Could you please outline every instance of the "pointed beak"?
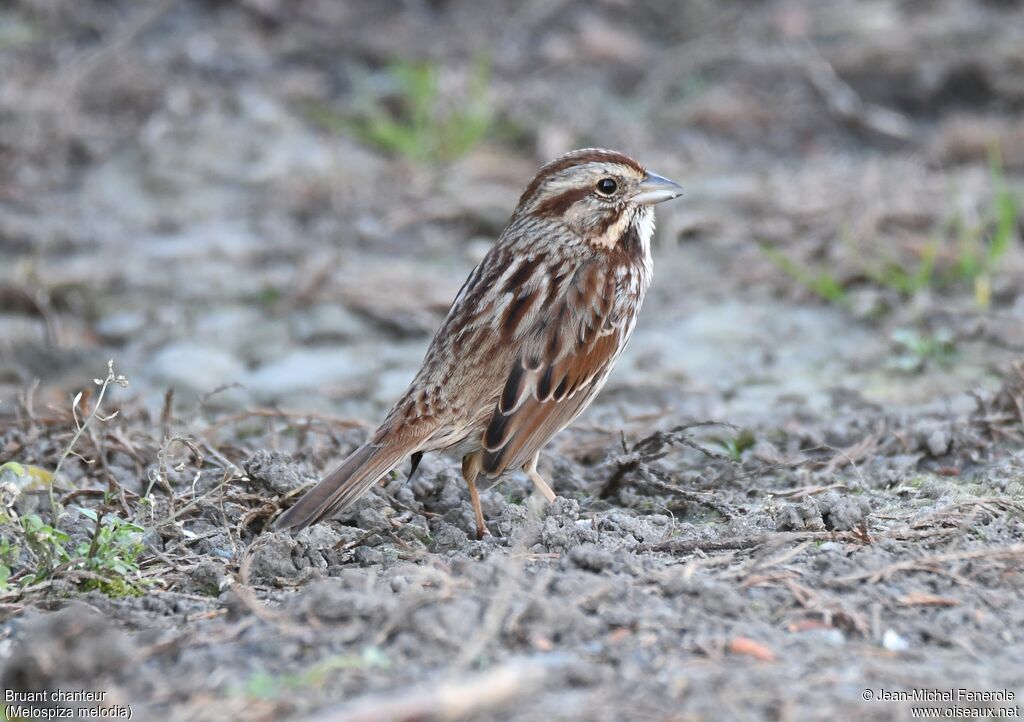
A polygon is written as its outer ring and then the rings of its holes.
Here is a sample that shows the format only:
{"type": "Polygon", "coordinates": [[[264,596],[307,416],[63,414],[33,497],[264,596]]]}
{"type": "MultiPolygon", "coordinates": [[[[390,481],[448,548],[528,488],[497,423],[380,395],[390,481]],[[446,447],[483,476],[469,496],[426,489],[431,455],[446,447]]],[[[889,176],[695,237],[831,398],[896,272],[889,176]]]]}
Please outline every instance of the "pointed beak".
{"type": "Polygon", "coordinates": [[[677,183],[653,173],[648,172],[645,177],[640,183],[637,191],[630,199],[634,204],[651,205],[679,197],[683,193],[683,189],[677,183]]]}

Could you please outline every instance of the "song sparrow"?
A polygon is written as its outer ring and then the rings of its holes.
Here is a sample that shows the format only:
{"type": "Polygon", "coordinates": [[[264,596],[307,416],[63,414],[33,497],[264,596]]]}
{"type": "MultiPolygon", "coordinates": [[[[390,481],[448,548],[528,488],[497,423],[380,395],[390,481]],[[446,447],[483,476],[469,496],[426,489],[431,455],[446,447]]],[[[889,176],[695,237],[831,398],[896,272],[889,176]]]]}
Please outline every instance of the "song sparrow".
{"type": "Polygon", "coordinates": [[[350,505],[409,455],[414,471],[423,452],[449,450],[462,457],[462,469],[475,514],[478,538],[486,532],[476,482],[480,474],[492,479],[521,467],[550,502],[556,496],[536,470],[539,450],[588,406],[605,382],[631,333],[652,274],[650,243],[654,228],[653,205],[680,196],[678,184],[649,172],[631,158],[610,150],[582,149],[567,154],[544,166],[524,191],[504,231],[460,289],[412,384],[371,437],[276,521],[275,528],[302,528],[350,505]]]}

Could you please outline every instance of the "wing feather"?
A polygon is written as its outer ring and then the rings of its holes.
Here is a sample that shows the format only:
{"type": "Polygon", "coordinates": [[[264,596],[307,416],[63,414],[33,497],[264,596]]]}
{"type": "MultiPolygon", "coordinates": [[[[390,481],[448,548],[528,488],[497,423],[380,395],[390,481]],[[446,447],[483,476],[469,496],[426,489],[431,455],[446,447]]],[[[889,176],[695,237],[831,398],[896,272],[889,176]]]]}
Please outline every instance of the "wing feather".
{"type": "Polygon", "coordinates": [[[562,278],[559,287],[549,289],[549,305],[522,334],[522,350],[512,364],[483,436],[483,471],[491,477],[524,465],[551,437],[570,423],[587,405],[601,388],[631,331],[635,305],[616,303],[617,275],[605,265],[595,262],[581,267],[569,278],[562,278]]]}

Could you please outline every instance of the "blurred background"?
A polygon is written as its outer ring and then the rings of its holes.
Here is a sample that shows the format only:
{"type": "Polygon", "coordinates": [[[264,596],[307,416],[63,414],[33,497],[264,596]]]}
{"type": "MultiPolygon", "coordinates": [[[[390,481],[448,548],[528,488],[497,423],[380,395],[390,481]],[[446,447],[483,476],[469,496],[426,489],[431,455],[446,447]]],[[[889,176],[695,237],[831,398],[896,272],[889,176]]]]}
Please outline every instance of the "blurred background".
{"type": "Polygon", "coordinates": [[[709,416],[741,423],[771,416],[781,402],[824,412],[840,388],[886,404],[921,404],[989,382],[994,366],[1024,346],[1024,292],[1019,234],[1024,144],[1024,6],[1011,0],[694,2],[203,0],[118,1],[16,0],[0,8],[0,413],[14,414],[17,396],[39,379],[35,403],[60,405],[114,360],[136,396],[157,409],[172,386],[177,409],[221,411],[272,406],[374,419],[402,392],[463,278],[500,232],[521,190],[543,162],[578,146],[618,148],[686,186],[685,199],[659,208],[655,285],[630,348],[593,414],[709,416]]]}
{"type": "Polygon", "coordinates": [[[352,701],[455,700],[478,719],[906,720],[907,705],[864,701],[864,689],[1021,689],[1024,533],[1024,248],[1024,3],[1011,0],[689,0],[407,0],[0,0],[0,663],[3,688],[107,691],[143,719],[281,719],[352,701]],[[404,389],[462,281],[501,231],[519,195],[542,163],[582,145],[616,148],[685,186],[685,198],[659,207],[654,282],[630,345],[592,408],[543,450],[540,467],[561,498],[528,512],[531,483],[518,473],[481,496],[493,537],[477,542],[473,514],[454,459],[429,455],[411,484],[402,469],[337,519],[293,535],[266,532],[288,497],[354,448],[404,389]]]}

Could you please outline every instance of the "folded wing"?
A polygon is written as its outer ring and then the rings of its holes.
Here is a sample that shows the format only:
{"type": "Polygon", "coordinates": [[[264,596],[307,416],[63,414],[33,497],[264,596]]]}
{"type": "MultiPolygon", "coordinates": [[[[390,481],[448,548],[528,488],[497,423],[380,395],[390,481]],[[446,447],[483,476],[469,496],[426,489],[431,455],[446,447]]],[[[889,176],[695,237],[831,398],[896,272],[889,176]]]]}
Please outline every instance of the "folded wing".
{"type": "MultiPolygon", "coordinates": [[[[636,304],[624,304],[615,296],[623,290],[622,273],[596,261],[579,267],[571,277],[555,281],[549,289],[544,312],[529,315],[529,326],[517,325],[506,316],[500,331],[521,345],[521,351],[511,365],[502,392],[483,435],[483,472],[491,477],[526,464],[548,440],[573,420],[586,406],[603,385],[631,330],[636,304]]],[[[514,298],[508,307],[508,314],[516,313],[521,307],[514,298]]]]}

